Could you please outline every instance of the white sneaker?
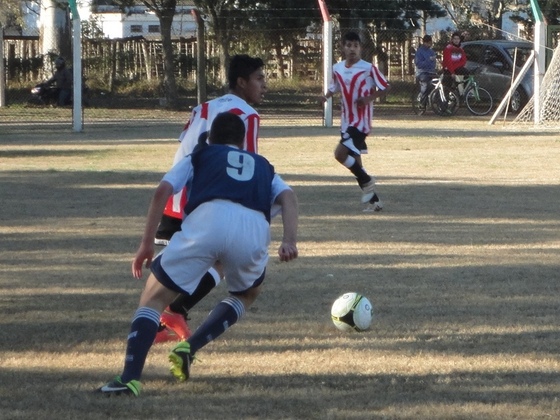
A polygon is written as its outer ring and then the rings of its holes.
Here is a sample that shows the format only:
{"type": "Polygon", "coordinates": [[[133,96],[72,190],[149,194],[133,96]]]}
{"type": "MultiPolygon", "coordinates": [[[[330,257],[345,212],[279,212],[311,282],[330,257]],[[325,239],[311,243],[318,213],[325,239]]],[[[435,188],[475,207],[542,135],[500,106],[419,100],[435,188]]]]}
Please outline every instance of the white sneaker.
{"type": "Polygon", "coordinates": [[[372,197],[363,211],[366,212],[378,212],[382,210],[383,208],[383,204],[382,202],[377,195],[377,194],[374,193],[373,197],[372,197]]]}

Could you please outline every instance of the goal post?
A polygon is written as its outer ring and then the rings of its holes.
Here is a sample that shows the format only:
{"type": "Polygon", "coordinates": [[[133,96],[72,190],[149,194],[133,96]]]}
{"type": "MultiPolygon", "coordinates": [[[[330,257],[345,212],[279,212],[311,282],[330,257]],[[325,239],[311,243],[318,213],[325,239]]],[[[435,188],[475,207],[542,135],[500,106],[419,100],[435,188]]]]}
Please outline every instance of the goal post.
{"type": "Polygon", "coordinates": [[[76,0],[68,0],[72,18],[72,23],[73,69],[73,105],[72,120],[73,130],[80,133],[83,129],[83,121],[82,80],[82,62],[81,58],[82,54],[81,43],[81,23],[77,7],[76,0]]]}
{"type": "MultiPolygon", "coordinates": [[[[325,0],[318,0],[319,6],[323,21],[323,70],[323,93],[327,92],[332,77],[333,39],[333,23],[328,10],[325,0]]],[[[324,126],[329,128],[333,126],[333,111],[332,98],[329,98],[324,104],[323,116],[324,126]]]]}
{"type": "Polygon", "coordinates": [[[546,23],[537,0],[531,0],[531,7],[533,15],[535,19],[534,38],[535,61],[534,72],[534,87],[533,92],[534,102],[534,121],[535,125],[539,125],[541,121],[541,104],[540,99],[542,82],[544,77],[546,65],[546,46],[547,34],[546,23]]]}
{"type": "Polygon", "coordinates": [[[533,42],[533,51],[532,53],[513,81],[509,89],[494,113],[488,124],[493,124],[499,115],[506,109],[512,95],[532,65],[534,74],[533,81],[533,97],[525,108],[529,106],[534,106],[533,118],[535,126],[540,124],[541,118],[540,114],[541,106],[540,99],[541,95],[543,78],[545,73],[547,49],[546,43],[547,39],[547,25],[537,0],[530,0],[532,13],[535,20],[533,42]]]}
{"type": "Polygon", "coordinates": [[[560,130],[560,44],[558,44],[560,31],[560,27],[552,25],[547,25],[543,18],[541,27],[535,31],[535,46],[538,42],[541,47],[535,60],[535,87],[533,96],[523,110],[518,114],[513,122],[509,126],[510,128],[525,127],[531,127],[538,130],[560,130]],[[547,65],[550,52],[554,52],[550,61],[547,65]],[[549,43],[544,45],[545,39],[549,43]]]}
{"type": "Polygon", "coordinates": [[[537,129],[553,129],[558,130],[560,127],[560,105],[559,101],[560,95],[560,45],[555,48],[554,53],[547,70],[540,85],[540,92],[539,96],[533,96],[526,106],[517,116],[511,124],[511,127],[527,126],[531,125],[537,129]],[[538,114],[538,119],[534,116],[538,114]]]}
{"type": "Polygon", "coordinates": [[[489,122],[490,125],[492,125],[500,114],[506,109],[509,102],[513,93],[517,88],[526,74],[527,74],[533,64],[535,60],[535,51],[532,51],[531,54],[520,71],[516,76],[501,102],[497,108],[489,122]]]}

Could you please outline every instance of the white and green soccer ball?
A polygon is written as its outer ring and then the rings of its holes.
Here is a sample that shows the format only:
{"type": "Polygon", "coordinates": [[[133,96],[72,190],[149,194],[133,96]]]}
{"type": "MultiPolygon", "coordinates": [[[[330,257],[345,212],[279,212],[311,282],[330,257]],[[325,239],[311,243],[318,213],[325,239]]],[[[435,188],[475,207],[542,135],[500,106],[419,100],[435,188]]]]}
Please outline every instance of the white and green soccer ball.
{"type": "Polygon", "coordinates": [[[340,331],[366,331],[370,326],[373,319],[373,307],[371,303],[366,297],[354,292],[349,292],[338,297],[334,302],[331,309],[331,317],[334,324],[340,331]]]}

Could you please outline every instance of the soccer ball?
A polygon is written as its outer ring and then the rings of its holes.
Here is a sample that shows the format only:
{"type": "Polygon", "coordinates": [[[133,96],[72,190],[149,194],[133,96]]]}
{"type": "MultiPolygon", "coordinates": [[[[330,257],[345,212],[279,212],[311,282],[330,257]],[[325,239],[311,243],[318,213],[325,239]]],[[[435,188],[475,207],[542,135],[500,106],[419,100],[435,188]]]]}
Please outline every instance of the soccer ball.
{"type": "Polygon", "coordinates": [[[346,293],[337,298],[334,302],[331,309],[331,317],[334,324],[340,331],[363,331],[368,329],[371,324],[373,316],[373,306],[367,298],[355,292],[346,293]]]}

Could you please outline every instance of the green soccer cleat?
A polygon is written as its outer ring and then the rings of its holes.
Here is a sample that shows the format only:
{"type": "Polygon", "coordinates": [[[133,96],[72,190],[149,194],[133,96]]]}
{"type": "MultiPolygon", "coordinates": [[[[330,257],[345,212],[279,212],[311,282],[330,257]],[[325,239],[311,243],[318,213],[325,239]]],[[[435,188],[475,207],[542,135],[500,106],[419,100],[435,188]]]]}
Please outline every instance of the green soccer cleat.
{"type": "Polygon", "coordinates": [[[190,345],[187,341],[182,341],[176,345],[174,349],[169,353],[168,359],[171,364],[170,371],[171,373],[178,381],[183,382],[189,379],[190,373],[190,367],[193,360],[190,350],[190,345]]]}
{"type": "Polygon", "coordinates": [[[115,395],[132,395],[138,397],[141,391],[141,385],[140,381],[136,380],[132,380],[126,383],[122,382],[121,377],[117,375],[114,379],[98,389],[96,391],[108,396],[115,395]]]}

